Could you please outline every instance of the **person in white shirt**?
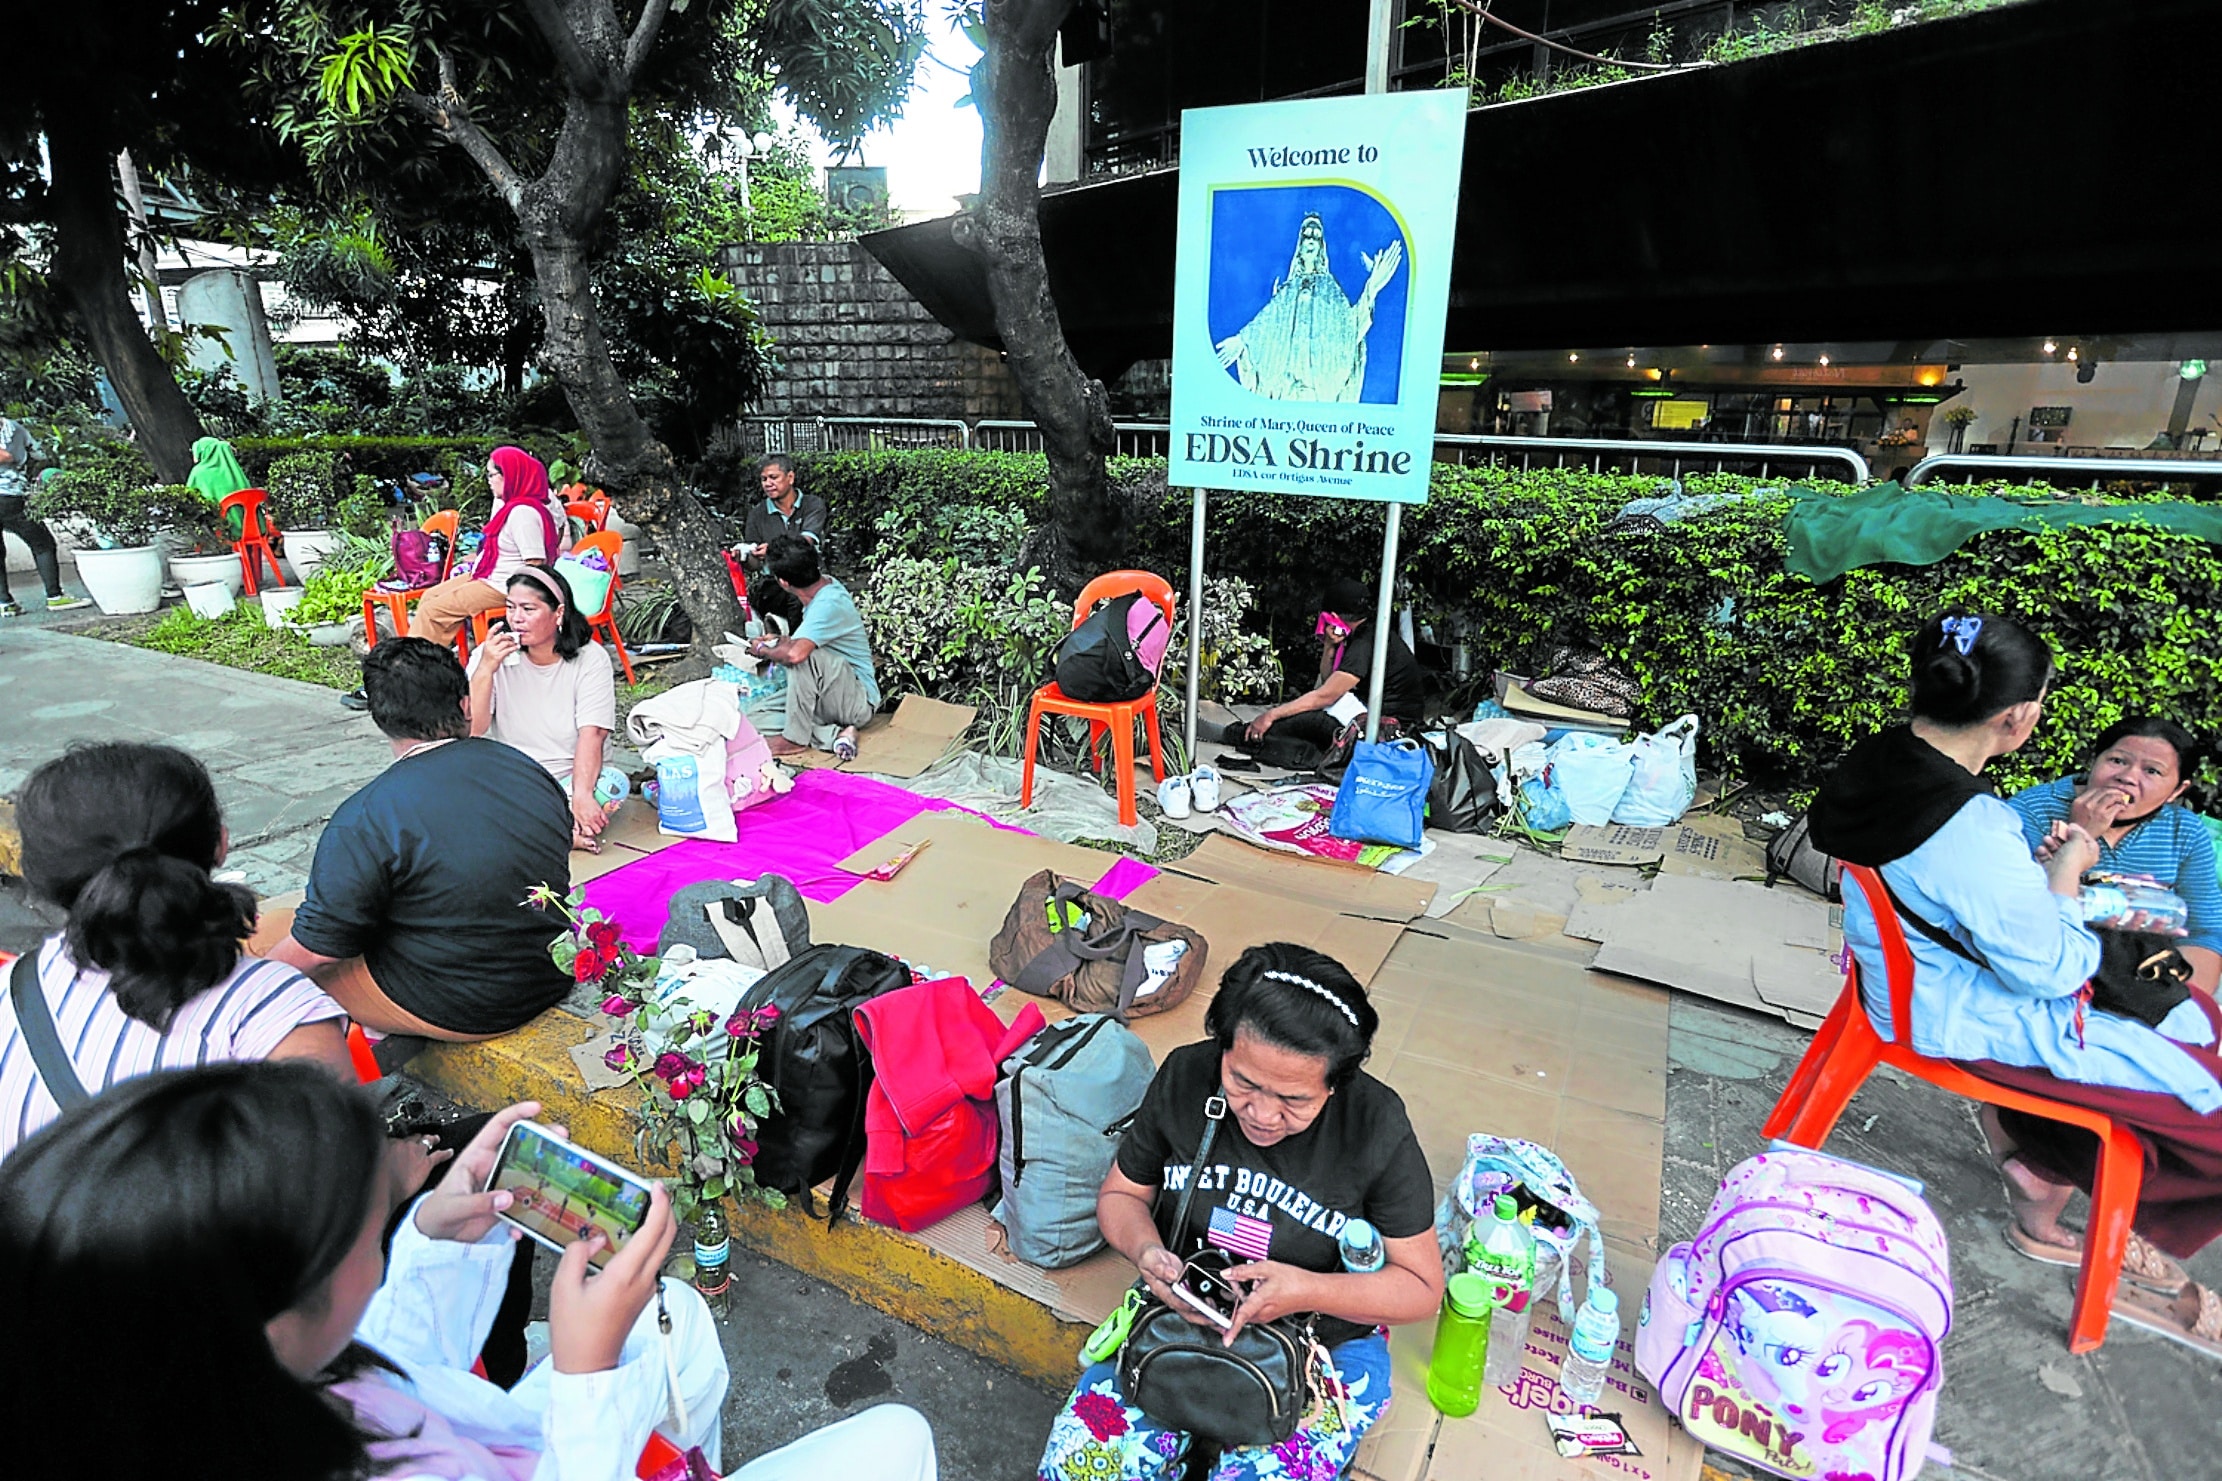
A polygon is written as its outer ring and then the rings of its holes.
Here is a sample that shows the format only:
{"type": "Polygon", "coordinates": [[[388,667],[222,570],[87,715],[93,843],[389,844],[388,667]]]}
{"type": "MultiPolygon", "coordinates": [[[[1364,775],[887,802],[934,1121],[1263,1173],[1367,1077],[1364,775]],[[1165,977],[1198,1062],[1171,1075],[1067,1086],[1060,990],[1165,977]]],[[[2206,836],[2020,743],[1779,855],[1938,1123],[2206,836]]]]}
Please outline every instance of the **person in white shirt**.
{"type": "MultiPolygon", "coordinates": [[[[364,1476],[482,1481],[625,1481],[653,1431],[721,1469],[721,1410],[729,1379],[714,1320],[692,1287],[659,1276],[678,1226],[658,1185],[645,1224],[594,1274],[600,1234],[567,1249],[549,1289],[550,1355],[506,1391],[469,1370],[491,1323],[516,1231],[497,1217],[513,1195],[482,1189],[508,1128],[539,1111],[530,1101],[499,1112],[394,1229],[390,1265],[380,1243],[397,1203],[377,1111],[361,1092],[295,1064],[237,1064],[144,1076],[63,1117],[0,1166],[0,1309],[8,1313],[11,1340],[0,1345],[0,1433],[55,1437],[101,1474],[255,1477],[263,1481],[327,1481],[364,1476]]],[[[916,1412],[891,1404],[867,1411],[727,1473],[736,1481],[935,1481],[932,1433],[916,1412]]]]}
{"type": "Polygon", "coordinates": [[[469,663],[471,735],[490,737],[532,756],[566,789],[573,823],[573,847],[596,852],[608,812],[594,795],[616,716],[614,672],[607,651],[592,639],[588,618],[573,604],[569,584],[559,570],[526,565],[506,578],[506,617],[473,652],[469,663]]]}
{"type": "Polygon", "coordinates": [[[240,1059],[307,1058],[352,1081],[343,1008],[298,971],[241,950],[257,919],[254,895],[243,887],[213,881],[229,845],[212,780],[198,759],[171,746],[113,743],[74,748],[36,768],[16,798],[25,878],[34,896],[68,912],[68,924],[26,957],[22,983],[0,999],[0,1158],[54,1117],[71,1090],[48,1084],[25,1029],[26,1010],[51,1021],[70,1078],[89,1095],[146,1072],[240,1059]]]}

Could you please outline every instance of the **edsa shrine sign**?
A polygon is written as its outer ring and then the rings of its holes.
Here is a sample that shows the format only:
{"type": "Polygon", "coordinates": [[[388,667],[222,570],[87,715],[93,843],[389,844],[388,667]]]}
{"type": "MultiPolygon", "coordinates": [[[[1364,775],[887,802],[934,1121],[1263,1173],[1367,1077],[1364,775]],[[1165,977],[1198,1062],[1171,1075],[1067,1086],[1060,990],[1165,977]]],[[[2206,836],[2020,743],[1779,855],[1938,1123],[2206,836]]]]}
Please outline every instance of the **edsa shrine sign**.
{"type": "Polygon", "coordinates": [[[1169,482],[1175,485],[1417,503],[1427,498],[1465,125],[1465,92],[1437,90],[1184,111],[1182,119],[1169,482]]]}

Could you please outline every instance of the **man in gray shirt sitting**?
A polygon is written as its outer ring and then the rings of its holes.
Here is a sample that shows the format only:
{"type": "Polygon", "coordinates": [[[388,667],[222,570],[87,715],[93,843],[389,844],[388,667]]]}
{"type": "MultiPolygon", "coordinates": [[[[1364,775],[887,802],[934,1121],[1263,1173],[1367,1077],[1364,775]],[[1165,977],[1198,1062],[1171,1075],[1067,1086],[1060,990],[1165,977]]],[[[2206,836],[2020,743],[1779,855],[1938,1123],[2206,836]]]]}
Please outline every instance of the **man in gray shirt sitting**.
{"type": "Polygon", "coordinates": [[[749,577],[749,603],[757,615],[782,617],[791,635],[803,620],[802,606],[768,571],[767,557],[771,544],[786,535],[800,536],[823,552],[829,512],[825,499],[797,489],[794,460],[786,454],[771,454],[759,464],[759,483],[765,498],[749,507],[737,555],[749,577]]]}

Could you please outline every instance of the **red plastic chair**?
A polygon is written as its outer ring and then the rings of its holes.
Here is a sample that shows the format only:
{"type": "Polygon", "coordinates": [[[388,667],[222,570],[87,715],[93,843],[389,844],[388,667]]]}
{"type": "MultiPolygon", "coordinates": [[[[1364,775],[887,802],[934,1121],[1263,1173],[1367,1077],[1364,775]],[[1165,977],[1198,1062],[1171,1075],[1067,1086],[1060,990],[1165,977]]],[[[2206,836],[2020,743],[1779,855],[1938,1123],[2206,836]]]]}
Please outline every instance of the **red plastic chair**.
{"type": "MultiPolygon", "coordinates": [[[[1138,700],[1109,703],[1084,702],[1068,696],[1052,681],[1036,690],[1029,707],[1022,772],[1022,808],[1030,805],[1041,717],[1048,714],[1074,715],[1091,722],[1091,762],[1101,769],[1101,745],[1107,731],[1110,738],[1121,824],[1137,823],[1134,732],[1137,721],[1145,721],[1154,780],[1161,781],[1166,776],[1155,686],[1138,700]]],[[[1104,601],[1137,591],[1162,610],[1168,630],[1174,622],[1175,600],[1171,586],[1162,578],[1146,571],[1122,570],[1097,577],[1084,588],[1075,604],[1075,628],[1104,601]]]]}
{"type": "MultiPolygon", "coordinates": [[[[374,587],[364,592],[363,607],[366,647],[374,647],[377,640],[376,608],[387,607],[397,634],[407,632],[409,607],[428,591],[429,587],[392,591],[385,591],[374,587]]],[[[441,570],[442,582],[450,577],[455,559],[459,519],[458,511],[442,510],[426,518],[419,527],[423,532],[440,534],[446,539],[446,549],[441,570]]]]}
{"type": "Polygon", "coordinates": [[[384,1072],[376,1061],[374,1047],[361,1025],[350,1022],[347,1034],[347,1045],[351,1061],[361,1084],[372,1084],[384,1078],[384,1072]]]}
{"type": "Polygon", "coordinates": [[[272,538],[280,534],[266,513],[267,493],[260,488],[249,488],[225,496],[218,505],[220,515],[237,509],[242,515],[241,536],[232,543],[232,550],[240,560],[246,595],[258,594],[258,568],[267,562],[272,586],[283,586],[283,578],[272,538]]]}
{"type": "MultiPolygon", "coordinates": [[[[627,683],[636,682],[629,658],[618,633],[615,618],[615,601],[622,582],[615,572],[623,540],[616,532],[599,531],[583,537],[570,551],[574,556],[591,550],[598,551],[608,561],[612,574],[611,583],[600,612],[586,614],[594,635],[610,644],[616,652],[627,683]]],[[[473,643],[485,643],[492,620],[502,616],[506,608],[497,607],[474,616],[470,629],[473,643]]]]}
{"type": "Polygon", "coordinates": [[[591,533],[606,530],[612,502],[604,491],[579,483],[572,483],[560,491],[570,517],[583,519],[591,533]]]}
{"type": "MultiPolygon", "coordinates": [[[[1844,990],[1763,1126],[1762,1135],[1816,1150],[1822,1146],[1850,1101],[1878,1064],[1885,1064],[1964,1098],[2083,1128],[2098,1136],[2100,1149],[2069,1336],[2070,1352],[2089,1352],[2103,1345],[2144,1171],[2145,1147],[2133,1129],[2098,1111],[2011,1089],[1879,1037],[1861,1002],[1857,962],[1849,963],[1844,990]]],[[[1875,920],[1886,967],[1893,1025],[1909,1034],[1912,1022],[1915,962],[1883,881],[1873,869],[1846,863],[1843,877],[1862,891],[1875,920]]]]}

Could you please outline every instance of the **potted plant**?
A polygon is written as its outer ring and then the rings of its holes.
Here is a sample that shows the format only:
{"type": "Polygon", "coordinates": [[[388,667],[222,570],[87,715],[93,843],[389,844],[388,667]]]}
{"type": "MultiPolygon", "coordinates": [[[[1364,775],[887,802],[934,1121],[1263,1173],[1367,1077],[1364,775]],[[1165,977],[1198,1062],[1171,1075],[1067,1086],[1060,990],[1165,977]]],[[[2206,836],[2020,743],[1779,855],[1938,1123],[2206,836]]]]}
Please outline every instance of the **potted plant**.
{"type": "Polygon", "coordinates": [[[298,583],[305,586],[322,569],[343,538],[333,511],[338,503],[339,455],[328,451],[306,451],[279,458],[271,463],[263,481],[274,516],[285,533],[285,555],[298,583]]]}
{"type": "Polygon", "coordinates": [[[78,572],[87,590],[104,613],[116,615],[150,612],[159,608],[164,576],[164,557],[156,538],[164,531],[195,518],[192,509],[180,506],[177,487],[147,486],[124,457],[99,457],[80,460],[36,488],[29,509],[36,518],[67,522],[91,538],[75,552],[78,572]]]}
{"type": "Polygon", "coordinates": [[[244,590],[244,572],[219,511],[188,486],[176,485],[154,490],[171,512],[161,542],[171,550],[168,565],[172,579],[181,587],[220,583],[226,586],[234,599],[244,590]]]}

